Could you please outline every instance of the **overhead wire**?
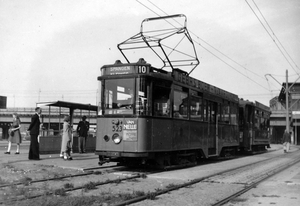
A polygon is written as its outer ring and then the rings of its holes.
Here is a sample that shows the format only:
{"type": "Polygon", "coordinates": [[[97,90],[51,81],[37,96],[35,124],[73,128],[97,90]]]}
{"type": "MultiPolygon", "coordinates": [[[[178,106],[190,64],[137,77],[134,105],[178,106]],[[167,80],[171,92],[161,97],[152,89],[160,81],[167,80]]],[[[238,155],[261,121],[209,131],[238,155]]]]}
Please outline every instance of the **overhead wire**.
{"type": "MultiPolygon", "coordinates": [[[[192,31],[190,29],[190,33],[194,35],[194,36],[202,41],[215,50],[227,58],[241,67],[247,71],[250,72],[255,75],[261,78],[264,78],[262,77],[256,73],[250,70],[249,70],[245,67],[234,60],[219,50],[214,47],[203,39],[201,38],[196,34],[192,31]]],[[[169,15],[166,12],[161,9],[156,5],[149,0],[146,0],[150,3],[166,15],[169,15]]],[[[200,43],[195,41],[198,45],[204,48],[204,46],[200,43]]],[[[182,26],[179,22],[175,20],[178,24],[182,26]]]]}
{"type": "MultiPolygon", "coordinates": [[[[253,3],[263,19],[269,29],[272,33],[272,36],[270,33],[258,16],[255,12],[254,10],[249,3],[245,0],[247,4],[250,8],[263,27],[268,34],[279,50],[290,66],[295,72],[299,77],[299,73],[296,70],[292,65],[284,53],[285,52],[292,62],[295,64],[296,68],[298,68],[299,69],[297,65],[290,55],[289,54],[285,48],[282,44],[281,42],[277,37],[275,33],[266,19],[262,13],[258,6],[255,2],[256,1],[252,0],[253,3]],[[280,49],[282,48],[284,51],[284,52],[280,49]],[[279,45],[277,44],[278,41],[279,45]],[[281,48],[279,46],[280,44],[281,48]],[[273,37],[274,35],[274,39],[273,37]],[[277,42],[276,41],[277,39],[277,42]]],[[[272,96],[272,93],[268,79],[266,78],[268,83],[269,89],[271,93],[270,95],[272,96]]],[[[282,77],[281,74],[280,76],[282,77]]]]}
{"type": "MultiPolygon", "coordinates": [[[[245,0],[245,1],[252,11],[263,27],[275,44],[276,46],[279,50],[290,66],[295,72],[299,76],[300,76],[298,72],[295,69],[286,56],[282,50],[279,46],[276,41],[272,36],[266,27],[256,13],[247,0],[245,0]]],[[[254,1],[255,0],[252,0],[256,7],[259,11],[261,15],[265,21],[269,28],[272,32],[274,36],[283,48],[289,57],[292,59],[288,53],[280,42],[276,36],[274,32],[271,28],[261,12],[257,5],[254,1]]],[[[292,61],[294,62],[293,59],[292,61]]],[[[298,67],[297,64],[296,66],[298,67]]]]}
{"type": "Polygon", "coordinates": [[[282,44],[281,42],[277,37],[277,36],[273,30],[264,16],[257,5],[254,0],[252,0],[258,10],[265,21],[267,25],[272,32],[273,36],[276,38],[279,43],[290,59],[295,65],[299,70],[299,68],[298,66],[293,59],[289,54],[285,48],[282,44]]]}
{"type": "MultiPolygon", "coordinates": [[[[219,50],[214,47],[210,44],[201,38],[196,34],[192,31],[190,29],[190,33],[194,35],[194,36],[202,41],[212,48],[216,51],[218,52],[230,60],[244,69],[249,72],[250,72],[255,75],[263,79],[264,79],[263,77],[252,71],[247,69],[247,68],[240,64],[236,61],[229,57],[225,54],[219,50]]],[[[239,73],[241,74],[252,81],[253,81],[257,84],[265,89],[268,89],[266,88],[255,81],[249,77],[240,72],[227,63],[216,55],[214,54],[206,48],[200,43],[196,41],[195,41],[197,44],[209,52],[217,58],[235,70],[239,73]]],[[[166,12],[161,9],[155,4],[150,1],[150,0],[146,0],[150,3],[166,15],[169,15],[166,12]]],[[[174,20],[175,21],[180,25],[182,26],[178,21],[174,20]]]]}
{"type": "MultiPolygon", "coordinates": [[[[217,58],[228,66],[233,69],[240,74],[256,84],[265,89],[269,91],[269,89],[260,84],[251,78],[241,72],[233,66],[228,63],[215,54],[211,51],[205,47],[200,43],[196,41],[193,41],[196,43],[208,52],[217,58]]],[[[233,62],[240,66],[247,71],[248,71],[254,74],[263,79],[264,78],[243,66],[217,49],[202,39],[197,35],[194,32],[190,31],[191,33],[192,34],[204,42],[218,52],[233,62]]],[[[167,13],[161,9],[155,4],[149,0],[146,0],[150,3],[166,15],[168,15],[168,13],[167,13]]],[[[139,3],[144,6],[158,16],[161,17],[158,13],[155,12],[144,4],[143,5],[140,1],[136,0],[139,3]]],[[[181,25],[178,21],[174,20],[175,21],[180,25],[181,25]]]]}

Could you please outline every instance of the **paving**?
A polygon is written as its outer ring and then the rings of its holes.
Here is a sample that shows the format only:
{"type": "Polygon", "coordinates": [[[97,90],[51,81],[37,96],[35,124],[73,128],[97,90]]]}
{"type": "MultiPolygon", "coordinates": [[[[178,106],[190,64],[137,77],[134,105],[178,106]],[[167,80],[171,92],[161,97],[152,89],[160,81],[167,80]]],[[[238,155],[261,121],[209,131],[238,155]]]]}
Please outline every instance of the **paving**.
{"type": "MultiPolygon", "coordinates": [[[[295,165],[287,170],[280,173],[262,183],[255,188],[249,191],[240,198],[244,197],[248,200],[246,202],[233,204],[229,203],[226,205],[280,205],[300,205],[300,163],[295,165]]],[[[66,161],[59,157],[59,154],[41,154],[40,156],[41,160],[37,161],[32,160],[28,160],[29,141],[25,141],[21,144],[20,155],[15,155],[16,145],[12,144],[11,154],[9,155],[3,153],[7,150],[7,141],[0,141],[0,163],[17,162],[21,162],[26,164],[30,164],[53,165],[64,168],[70,168],[78,170],[83,170],[89,168],[99,167],[98,162],[98,156],[93,153],[88,153],[80,154],[76,153],[72,154],[74,160],[66,161]]],[[[150,175],[147,177],[158,179],[173,179],[186,181],[209,175],[235,167],[263,160],[273,155],[283,154],[282,145],[276,144],[272,144],[268,153],[261,154],[224,161],[177,170],[158,173],[150,175]]],[[[292,145],[290,152],[297,152],[300,148],[299,146],[292,145]]],[[[107,164],[103,166],[109,166],[107,164]]]]}
{"type": "MultiPolygon", "coordinates": [[[[222,171],[233,168],[257,162],[266,159],[270,155],[272,155],[271,152],[276,154],[277,153],[282,153],[282,146],[280,145],[271,145],[271,148],[268,149],[268,153],[266,153],[255,155],[251,155],[246,157],[223,161],[210,164],[206,164],[199,166],[177,170],[165,172],[157,174],[150,175],[150,176],[158,178],[175,179],[185,180],[186,181],[209,175],[215,174],[222,171]]],[[[291,152],[296,151],[296,148],[292,148],[291,152]]]]}
{"type": "Polygon", "coordinates": [[[36,164],[49,165],[53,165],[64,168],[69,168],[73,169],[82,170],[89,168],[92,168],[99,167],[98,162],[98,156],[93,153],[85,153],[81,154],[77,153],[72,154],[73,160],[67,161],[69,160],[64,160],[58,156],[60,155],[58,154],[41,154],[40,156],[40,160],[29,160],[28,157],[29,148],[30,142],[28,141],[23,141],[20,148],[20,154],[18,155],[15,154],[16,150],[16,144],[12,144],[10,155],[3,153],[8,150],[7,149],[7,141],[0,141],[0,163],[15,162],[20,162],[28,164],[36,164]]]}

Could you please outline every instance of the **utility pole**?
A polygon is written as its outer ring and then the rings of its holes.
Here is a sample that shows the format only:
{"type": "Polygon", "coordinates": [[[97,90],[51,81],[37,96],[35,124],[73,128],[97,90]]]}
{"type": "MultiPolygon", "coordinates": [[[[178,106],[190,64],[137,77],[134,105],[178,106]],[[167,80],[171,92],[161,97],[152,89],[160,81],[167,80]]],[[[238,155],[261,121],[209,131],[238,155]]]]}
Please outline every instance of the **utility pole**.
{"type": "Polygon", "coordinates": [[[41,89],[39,89],[38,94],[38,102],[40,102],[40,99],[41,89]]]}

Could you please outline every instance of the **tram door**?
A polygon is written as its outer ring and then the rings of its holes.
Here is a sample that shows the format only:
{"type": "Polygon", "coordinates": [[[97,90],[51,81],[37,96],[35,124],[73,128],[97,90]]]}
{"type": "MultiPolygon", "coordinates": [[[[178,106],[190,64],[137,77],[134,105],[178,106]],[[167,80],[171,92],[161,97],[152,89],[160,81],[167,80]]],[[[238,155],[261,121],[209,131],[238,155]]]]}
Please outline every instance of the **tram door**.
{"type": "Polygon", "coordinates": [[[245,137],[244,142],[244,146],[250,149],[250,147],[252,144],[253,138],[255,134],[254,130],[255,116],[255,111],[254,107],[250,106],[246,106],[246,115],[248,127],[248,135],[245,137]]]}
{"type": "Polygon", "coordinates": [[[218,154],[217,147],[218,131],[217,112],[217,106],[218,104],[216,102],[208,101],[207,110],[208,108],[208,113],[209,130],[208,149],[208,154],[209,156],[213,156],[218,154]]]}

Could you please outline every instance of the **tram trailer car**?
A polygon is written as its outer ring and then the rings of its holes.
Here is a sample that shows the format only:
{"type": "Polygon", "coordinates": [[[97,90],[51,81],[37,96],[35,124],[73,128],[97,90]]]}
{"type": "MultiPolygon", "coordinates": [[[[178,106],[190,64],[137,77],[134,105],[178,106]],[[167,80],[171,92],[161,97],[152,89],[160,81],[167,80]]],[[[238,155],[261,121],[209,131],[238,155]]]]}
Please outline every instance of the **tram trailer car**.
{"type": "Polygon", "coordinates": [[[239,101],[240,108],[239,109],[239,115],[240,121],[239,119],[240,135],[240,150],[243,152],[252,154],[261,152],[266,151],[266,149],[270,147],[269,129],[270,125],[270,117],[271,113],[270,108],[258,102],[252,102],[241,99],[239,101]]]}
{"type": "Polygon", "coordinates": [[[97,121],[97,130],[96,153],[99,157],[99,164],[110,161],[118,162],[125,165],[152,164],[164,167],[175,165],[186,165],[195,164],[198,158],[206,158],[216,156],[223,156],[234,153],[239,150],[240,145],[239,106],[239,96],[226,91],[188,76],[186,72],[176,69],[170,72],[155,68],[141,59],[136,63],[122,63],[118,61],[111,65],[106,65],[101,68],[101,74],[98,78],[99,82],[100,99],[97,121]]]}

